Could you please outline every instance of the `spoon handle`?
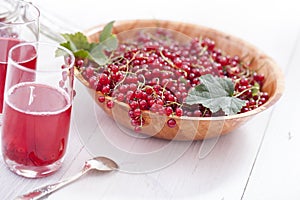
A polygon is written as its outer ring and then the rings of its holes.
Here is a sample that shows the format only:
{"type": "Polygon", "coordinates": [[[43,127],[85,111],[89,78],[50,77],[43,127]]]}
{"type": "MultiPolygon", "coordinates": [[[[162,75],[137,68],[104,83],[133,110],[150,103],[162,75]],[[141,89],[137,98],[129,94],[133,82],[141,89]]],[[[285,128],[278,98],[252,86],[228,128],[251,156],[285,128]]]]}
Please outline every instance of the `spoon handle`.
{"type": "Polygon", "coordinates": [[[84,169],[79,173],[67,179],[56,183],[43,186],[32,191],[26,194],[16,197],[16,199],[14,200],[37,200],[48,195],[57,190],[73,182],[79,178],[88,171],[90,170],[88,169],[84,169]]]}

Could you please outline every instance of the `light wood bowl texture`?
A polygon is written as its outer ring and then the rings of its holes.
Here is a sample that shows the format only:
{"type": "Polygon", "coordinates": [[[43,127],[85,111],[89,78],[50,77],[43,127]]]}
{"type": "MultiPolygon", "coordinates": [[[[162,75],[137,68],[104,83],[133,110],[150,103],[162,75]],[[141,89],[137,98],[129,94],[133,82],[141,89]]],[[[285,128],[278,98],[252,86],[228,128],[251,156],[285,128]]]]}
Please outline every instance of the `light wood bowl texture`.
{"type": "MultiPolygon", "coordinates": [[[[166,122],[170,117],[154,114],[148,111],[143,111],[143,116],[145,120],[145,124],[140,133],[153,137],[169,140],[178,140],[183,141],[198,140],[202,140],[220,136],[231,132],[241,126],[257,114],[267,109],[276,103],[280,98],[284,90],[284,77],[282,72],[273,59],[252,45],[245,41],[232,35],[207,27],[199,25],[174,21],[143,19],[145,20],[133,20],[115,21],[113,29],[113,33],[118,34],[132,29],[150,27],[159,27],[177,31],[192,37],[208,37],[214,40],[217,48],[221,49],[229,55],[233,56],[238,55],[246,61],[252,60],[250,67],[258,72],[265,75],[265,82],[262,90],[268,92],[270,97],[267,102],[258,108],[248,112],[229,116],[217,117],[173,117],[177,123],[175,128],[169,128],[166,122]]],[[[133,127],[130,123],[130,119],[128,116],[129,106],[121,102],[115,102],[114,107],[110,109],[106,107],[106,103],[99,103],[97,99],[101,92],[96,92],[90,88],[88,82],[81,77],[80,73],[76,73],[76,77],[89,89],[91,95],[102,109],[113,119],[118,123],[127,128],[133,130],[133,127]]],[[[104,25],[99,25],[84,32],[90,41],[97,42],[104,25]]],[[[110,100],[112,98],[107,98],[106,101],[110,100]]]]}

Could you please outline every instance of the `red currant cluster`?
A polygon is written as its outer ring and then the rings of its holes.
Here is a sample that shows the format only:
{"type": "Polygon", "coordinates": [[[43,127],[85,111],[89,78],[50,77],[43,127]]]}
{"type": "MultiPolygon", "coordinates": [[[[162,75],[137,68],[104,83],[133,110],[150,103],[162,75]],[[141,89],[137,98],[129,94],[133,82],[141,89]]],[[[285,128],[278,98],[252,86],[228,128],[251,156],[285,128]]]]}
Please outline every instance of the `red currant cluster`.
{"type": "MultiPolygon", "coordinates": [[[[190,88],[200,84],[199,77],[205,74],[210,74],[221,77],[225,76],[231,78],[235,84],[235,91],[238,97],[247,101],[246,105],[242,108],[241,112],[245,112],[253,109],[264,103],[268,98],[268,94],[260,91],[264,80],[264,76],[251,71],[246,63],[243,63],[241,59],[237,56],[231,57],[215,47],[215,42],[208,38],[194,38],[184,43],[178,41],[166,30],[157,29],[155,33],[140,32],[134,41],[126,41],[119,45],[118,49],[112,53],[110,62],[104,66],[100,66],[89,60],[77,59],[77,67],[93,89],[100,92],[104,95],[99,97],[98,102],[105,102],[105,97],[109,96],[120,102],[124,102],[130,106],[129,115],[131,122],[137,132],[144,125],[143,110],[148,110],[162,115],[173,116],[208,117],[213,115],[210,110],[201,105],[195,105],[191,106],[184,103],[186,97],[190,88]]],[[[173,127],[177,124],[173,118],[168,121],[168,127],[173,127]]],[[[107,108],[112,108],[114,103],[113,101],[107,101],[107,108]]]]}

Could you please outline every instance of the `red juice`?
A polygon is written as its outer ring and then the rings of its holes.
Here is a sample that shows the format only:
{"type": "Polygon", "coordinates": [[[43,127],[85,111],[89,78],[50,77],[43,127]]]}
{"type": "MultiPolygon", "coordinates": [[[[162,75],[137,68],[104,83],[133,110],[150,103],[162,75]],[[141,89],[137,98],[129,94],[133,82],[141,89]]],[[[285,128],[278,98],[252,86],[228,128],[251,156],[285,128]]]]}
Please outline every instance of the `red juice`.
{"type": "MultiPolygon", "coordinates": [[[[3,107],[4,93],[6,76],[8,52],[9,52],[10,48],[21,42],[20,40],[12,38],[4,38],[0,37],[0,113],[2,113],[3,107]]],[[[26,67],[31,69],[35,69],[36,65],[36,52],[34,48],[32,46],[29,50],[27,46],[27,49],[21,49],[15,56],[19,62],[21,64],[26,67]]],[[[22,75],[20,74],[14,78],[17,82],[22,75]]],[[[32,77],[28,77],[28,79],[32,79],[32,77]]]]}
{"type": "Polygon", "coordinates": [[[2,113],[3,106],[4,90],[6,76],[7,62],[7,58],[9,49],[20,42],[20,41],[15,39],[9,38],[1,38],[0,36],[0,113],[2,113]]]}
{"type": "Polygon", "coordinates": [[[4,158],[19,164],[29,166],[47,166],[61,159],[65,154],[68,138],[71,113],[71,104],[70,99],[64,90],[41,84],[28,82],[26,83],[21,83],[13,87],[8,91],[4,106],[4,113],[5,117],[3,122],[2,137],[2,150],[4,158]]]}

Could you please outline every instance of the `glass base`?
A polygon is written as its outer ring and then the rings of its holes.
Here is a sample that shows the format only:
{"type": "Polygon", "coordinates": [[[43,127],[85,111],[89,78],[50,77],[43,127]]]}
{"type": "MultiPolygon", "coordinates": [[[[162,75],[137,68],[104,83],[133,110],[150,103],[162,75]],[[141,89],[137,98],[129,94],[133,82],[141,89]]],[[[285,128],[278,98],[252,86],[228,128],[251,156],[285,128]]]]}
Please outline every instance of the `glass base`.
{"type": "Polygon", "coordinates": [[[17,163],[16,162],[11,160],[4,156],[3,156],[6,164],[11,171],[21,176],[28,178],[38,178],[45,177],[52,174],[58,170],[61,166],[62,164],[63,158],[49,165],[43,166],[27,166],[17,163]]]}

